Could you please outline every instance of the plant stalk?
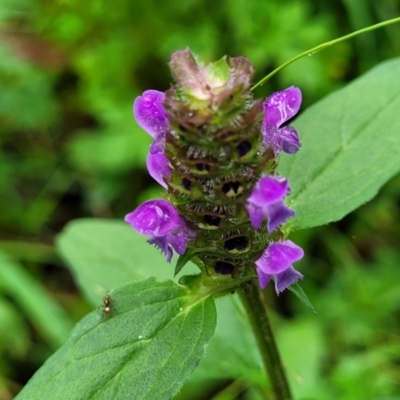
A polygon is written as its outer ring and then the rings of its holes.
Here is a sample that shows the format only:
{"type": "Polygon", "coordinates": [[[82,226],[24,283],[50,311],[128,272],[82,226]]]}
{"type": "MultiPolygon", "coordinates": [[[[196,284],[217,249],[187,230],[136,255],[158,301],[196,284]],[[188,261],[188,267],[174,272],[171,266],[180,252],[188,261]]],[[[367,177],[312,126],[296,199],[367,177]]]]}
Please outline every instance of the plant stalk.
{"type": "Polygon", "coordinates": [[[248,317],[260,351],[264,366],[269,376],[272,388],[275,396],[274,400],[292,400],[290,390],[281,360],[271,328],[265,307],[260,297],[260,292],[258,287],[254,280],[253,281],[244,283],[239,290],[239,295],[248,317]]]}
{"type": "Polygon", "coordinates": [[[392,24],[400,22],[400,17],[398,17],[361,29],[356,31],[352,33],[330,41],[321,44],[306,51],[299,54],[281,65],[274,70],[254,85],[252,86],[251,90],[253,90],[259,86],[263,85],[267,81],[274,75],[281,70],[295,61],[305,56],[310,56],[326,48],[359,35],[392,24]]]}

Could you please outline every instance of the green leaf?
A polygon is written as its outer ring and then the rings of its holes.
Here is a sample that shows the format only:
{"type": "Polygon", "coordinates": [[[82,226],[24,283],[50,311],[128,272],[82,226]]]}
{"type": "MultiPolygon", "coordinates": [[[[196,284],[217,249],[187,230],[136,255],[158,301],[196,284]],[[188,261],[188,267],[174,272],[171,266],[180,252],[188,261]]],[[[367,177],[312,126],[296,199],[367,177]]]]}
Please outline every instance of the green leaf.
{"type": "Polygon", "coordinates": [[[48,341],[53,348],[58,348],[65,340],[73,327],[73,323],[71,319],[67,314],[47,292],[21,265],[10,258],[7,254],[0,252],[0,289],[14,300],[25,312],[28,315],[31,322],[36,328],[48,341]]]}
{"type": "Polygon", "coordinates": [[[121,287],[109,293],[111,300],[111,315],[106,317],[104,310],[100,309],[89,314],[78,324],[63,347],[49,359],[17,397],[20,400],[63,399],[143,399],[153,400],[172,399],[202,358],[216,326],[216,312],[213,297],[203,298],[193,295],[184,287],[169,281],[159,281],[154,278],[147,278],[121,287]]]}
{"type": "Polygon", "coordinates": [[[70,222],[57,239],[57,250],[72,270],[82,291],[93,304],[97,304],[108,290],[121,286],[127,282],[145,278],[151,276],[155,276],[161,279],[172,278],[173,272],[171,265],[167,263],[164,256],[155,248],[146,242],[146,237],[137,233],[126,223],[122,221],[91,219],[83,219],[70,222]]]}
{"type": "Polygon", "coordinates": [[[174,276],[176,276],[189,261],[194,257],[196,252],[192,251],[189,250],[191,249],[187,249],[187,251],[183,254],[179,256],[175,267],[174,276]]]}
{"type": "Polygon", "coordinates": [[[306,294],[303,290],[298,283],[295,283],[288,287],[288,288],[291,292],[295,294],[298,299],[312,312],[313,312],[316,316],[317,314],[311,302],[306,294]]]}
{"type": "Polygon", "coordinates": [[[400,170],[400,113],[400,83],[399,79],[400,67],[400,59],[395,59],[383,63],[342,89],[330,95],[304,112],[293,124],[300,132],[302,147],[296,155],[283,155],[278,169],[280,173],[290,179],[291,191],[288,204],[296,211],[295,229],[302,229],[320,225],[339,220],[356,208],[372,198],[383,184],[400,170]]]}
{"type": "Polygon", "coordinates": [[[219,60],[208,65],[205,71],[206,79],[208,84],[213,88],[222,86],[226,84],[230,76],[230,69],[227,60],[226,55],[219,60]]]}
{"type": "Polygon", "coordinates": [[[282,360],[286,368],[287,375],[294,399],[301,399],[305,400],[318,399],[336,399],[338,396],[328,397],[321,396],[321,393],[326,394],[326,387],[324,378],[322,378],[322,367],[329,353],[329,346],[324,337],[323,332],[326,327],[317,319],[308,314],[305,316],[298,316],[295,320],[288,323],[281,322],[279,333],[277,338],[282,360]]]}
{"type": "Polygon", "coordinates": [[[236,295],[231,295],[217,299],[218,321],[216,330],[207,352],[207,356],[202,360],[198,368],[193,375],[190,381],[197,381],[219,378],[230,379],[234,378],[243,379],[248,382],[265,383],[265,374],[261,366],[261,361],[256,342],[249,323],[244,311],[236,295]]]}

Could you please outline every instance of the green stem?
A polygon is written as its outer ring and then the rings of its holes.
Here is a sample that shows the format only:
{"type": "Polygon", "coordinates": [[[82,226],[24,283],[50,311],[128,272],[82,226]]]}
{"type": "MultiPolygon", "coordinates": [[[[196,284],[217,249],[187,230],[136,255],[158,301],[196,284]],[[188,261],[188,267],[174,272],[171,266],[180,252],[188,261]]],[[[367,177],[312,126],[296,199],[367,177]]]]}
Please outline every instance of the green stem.
{"type": "Polygon", "coordinates": [[[395,23],[400,22],[400,16],[371,26],[354,32],[350,34],[344,36],[328,42],[326,42],[306,51],[299,54],[293,58],[278,67],[254,85],[252,86],[251,90],[253,90],[259,86],[263,85],[267,81],[274,75],[281,70],[295,61],[307,55],[311,56],[312,55],[326,48],[346,40],[364,33],[395,23]]]}
{"type": "Polygon", "coordinates": [[[269,376],[276,400],[292,400],[289,387],[284,370],[275,341],[264,305],[260,297],[260,291],[255,281],[244,283],[238,292],[248,317],[259,348],[264,365],[269,376]]]}

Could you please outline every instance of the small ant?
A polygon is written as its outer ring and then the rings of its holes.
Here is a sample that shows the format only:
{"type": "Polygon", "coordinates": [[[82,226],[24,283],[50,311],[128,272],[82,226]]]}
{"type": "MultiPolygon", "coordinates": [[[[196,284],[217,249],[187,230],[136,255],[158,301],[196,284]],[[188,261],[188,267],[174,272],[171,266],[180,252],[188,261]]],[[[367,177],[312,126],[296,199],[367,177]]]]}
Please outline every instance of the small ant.
{"type": "Polygon", "coordinates": [[[105,316],[109,317],[111,314],[111,298],[108,294],[104,296],[103,301],[104,307],[103,311],[105,316]]]}

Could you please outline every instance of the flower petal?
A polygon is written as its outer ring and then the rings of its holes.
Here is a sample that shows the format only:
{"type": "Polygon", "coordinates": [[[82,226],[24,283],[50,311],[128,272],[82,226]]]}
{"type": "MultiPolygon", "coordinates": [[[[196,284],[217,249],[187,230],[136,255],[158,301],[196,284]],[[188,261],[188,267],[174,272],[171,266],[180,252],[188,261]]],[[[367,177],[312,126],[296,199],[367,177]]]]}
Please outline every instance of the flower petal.
{"type": "Polygon", "coordinates": [[[267,228],[269,233],[273,232],[278,226],[286,222],[287,219],[295,215],[295,211],[286,206],[283,202],[279,202],[270,205],[266,208],[265,213],[267,217],[267,228]]]}
{"type": "Polygon", "coordinates": [[[148,240],[149,245],[150,244],[154,244],[157,248],[161,250],[161,252],[166,256],[166,260],[169,264],[171,260],[173,255],[173,251],[171,246],[170,246],[166,236],[161,236],[163,237],[153,237],[148,240]]]}
{"type": "Polygon", "coordinates": [[[287,193],[289,189],[288,180],[284,178],[280,177],[270,176],[265,176],[260,179],[257,183],[253,189],[251,194],[247,201],[259,207],[265,207],[269,205],[277,202],[283,200],[287,193]]]}
{"type": "Polygon", "coordinates": [[[294,283],[300,279],[302,279],[304,276],[296,270],[291,266],[289,268],[275,276],[275,287],[277,294],[278,294],[294,283]]]}
{"type": "Polygon", "coordinates": [[[273,243],[268,246],[264,251],[260,258],[255,262],[257,268],[261,269],[264,273],[274,275],[278,274],[290,267],[292,263],[299,260],[304,256],[304,252],[302,248],[298,246],[290,240],[285,240],[287,241],[273,243]]]}
{"type": "Polygon", "coordinates": [[[169,160],[164,154],[160,152],[153,154],[150,152],[147,158],[147,168],[150,175],[162,186],[167,190],[167,185],[164,181],[164,176],[169,177],[171,176],[171,171],[169,165],[169,160]]]}
{"type": "Polygon", "coordinates": [[[252,226],[257,229],[260,227],[264,218],[264,214],[262,209],[250,203],[249,202],[246,206],[252,226]]]}
{"type": "Polygon", "coordinates": [[[154,90],[147,90],[140,96],[135,99],[133,109],[136,122],[148,133],[154,138],[159,138],[165,135],[165,134],[169,128],[169,123],[163,103],[166,95],[162,92],[154,90]]]}
{"type": "Polygon", "coordinates": [[[160,200],[151,200],[142,204],[132,212],[126,215],[125,220],[127,222],[137,231],[142,234],[150,236],[160,237],[165,235],[181,226],[181,219],[177,211],[168,201],[162,199],[160,200]]]}
{"type": "Polygon", "coordinates": [[[187,234],[190,229],[188,230],[186,225],[182,220],[182,225],[180,229],[169,233],[164,236],[160,237],[156,237],[154,236],[149,239],[148,243],[153,244],[158,248],[165,254],[167,262],[171,261],[173,254],[172,248],[180,255],[184,254],[187,248],[187,241],[192,237],[187,234]]]}
{"type": "Polygon", "coordinates": [[[285,122],[292,118],[298,111],[300,107],[302,99],[301,91],[296,87],[292,86],[282,91],[277,92],[268,97],[264,103],[264,110],[265,114],[263,122],[263,127],[267,129],[271,126],[280,127],[285,122]]]}
{"type": "Polygon", "coordinates": [[[290,126],[285,126],[279,130],[279,146],[282,151],[289,154],[294,154],[298,151],[301,146],[299,139],[299,135],[297,131],[294,127],[290,126]]]}
{"type": "Polygon", "coordinates": [[[165,149],[165,139],[164,137],[160,137],[156,139],[155,139],[151,145],[150,146],[150,153],[152,154],[161,153],[159,152],[163,153],[165,149]]]}
{"type": "Polygon", "coordinates": [[[260,287],[261,289],[265,289],[270,280],[273,276],[270,274],[266,274],[262,269],[258,268],[257,269],[257,273],[259,281],[260,287]]]}
{"type": "Polygon", "coordinates": [[[246,208],[248,212],[251,223],[254,228],[259,228],[264,217],[268,218],[267,228],[270,233],[276,229],[280,225],[286,222],[287,218],[294,216],[295,212],[284,204],[283,200],[289,191],[289,187],[288,180],[282,177],[266,176],[260,179],[254,187],[250,196],[247,200],[246,208]]]}
{"type": "Polygon", "coordinates": [[[290,240],[285,240],[287,241],[272,243],[266,248],[259,259],[255,263],[260,286],[263,290],[266,286],[272,277],[275,281],[275,287],[278,294],[292,284],[303,277],[303,275],[293,268],[292,263],[301,259],[304,255],[304,251],[290,240]]]}

